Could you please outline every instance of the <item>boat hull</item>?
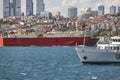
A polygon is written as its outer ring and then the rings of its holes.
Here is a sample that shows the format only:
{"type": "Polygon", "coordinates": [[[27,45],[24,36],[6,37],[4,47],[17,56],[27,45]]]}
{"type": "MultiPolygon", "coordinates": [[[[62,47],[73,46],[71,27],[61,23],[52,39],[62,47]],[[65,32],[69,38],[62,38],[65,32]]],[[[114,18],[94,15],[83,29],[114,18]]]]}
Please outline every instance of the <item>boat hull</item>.
{"type": "Polygon", "coordinates": [[[81,62],[84,63],[116,63],[120,62],[120,53],[116,53],[112,51],[108,50],[110,51],[106,50],[92,49],[84,49],[76,47],[75,50],[76,48],[77,54],[79,57],[81,62]]]}
{"type": "MultiPolygon", "coordinates": [[[[77,44],[78,45],[82,45],[84,40],[84,37],[62,37],[50,38],[46,38],[40,37],[42,38],[0,38],[0,45],[3,46],[75,46],[77,44]]],[[[86,45],[89,46],[94,46],[98,40],[98,38],[96,38],[86,37],[86,45]]]]}

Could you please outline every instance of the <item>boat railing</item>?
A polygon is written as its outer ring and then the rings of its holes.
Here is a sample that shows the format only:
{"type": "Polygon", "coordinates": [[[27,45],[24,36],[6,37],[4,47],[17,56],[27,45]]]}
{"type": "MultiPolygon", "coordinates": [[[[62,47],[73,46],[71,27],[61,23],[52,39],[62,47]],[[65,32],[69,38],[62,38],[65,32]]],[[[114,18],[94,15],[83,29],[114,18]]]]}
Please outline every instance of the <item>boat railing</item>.
{"type": "Polygon", "coordinates": [[[103,42],[98,42],[98,44],[109,44],[111,42],[101,41],[103,42]]]}

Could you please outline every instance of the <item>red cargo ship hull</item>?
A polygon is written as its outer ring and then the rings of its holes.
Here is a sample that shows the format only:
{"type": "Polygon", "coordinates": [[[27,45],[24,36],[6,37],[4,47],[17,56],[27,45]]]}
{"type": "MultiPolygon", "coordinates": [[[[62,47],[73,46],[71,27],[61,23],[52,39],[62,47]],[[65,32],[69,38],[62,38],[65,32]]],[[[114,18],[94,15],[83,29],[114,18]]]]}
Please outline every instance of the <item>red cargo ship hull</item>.
{"type": "MultiPolygon", "coordinates": [[[[40,37],[42,38],[0,38],[0,46],[75,46],[76,44],[79,45],[83,45],[84,37],[60,37],[46,38],[40,37]]],[[[98,40],[98,38],[96,38],[86,37],[86,42],[85,42],[87,46],[94,46],[98,40]]]]}

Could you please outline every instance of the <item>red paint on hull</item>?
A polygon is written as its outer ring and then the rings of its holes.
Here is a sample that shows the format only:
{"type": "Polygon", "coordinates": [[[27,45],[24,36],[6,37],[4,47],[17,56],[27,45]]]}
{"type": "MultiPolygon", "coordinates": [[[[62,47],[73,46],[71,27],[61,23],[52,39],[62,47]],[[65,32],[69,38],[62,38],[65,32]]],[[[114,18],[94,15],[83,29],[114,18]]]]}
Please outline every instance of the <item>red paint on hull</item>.
{"type": "MultiPolygon", "coordinates": [[[[3,41],[2,42],[0,45],[5,46],[75,46],[77,44],[78,45],[82,45],[84,40],[84,37],[56,37],[52,38],[2,38],[3,41]]],[[[98,40],[97,38],[86,37],[86,45],[89,46],[94,46],[98,40]]]]}

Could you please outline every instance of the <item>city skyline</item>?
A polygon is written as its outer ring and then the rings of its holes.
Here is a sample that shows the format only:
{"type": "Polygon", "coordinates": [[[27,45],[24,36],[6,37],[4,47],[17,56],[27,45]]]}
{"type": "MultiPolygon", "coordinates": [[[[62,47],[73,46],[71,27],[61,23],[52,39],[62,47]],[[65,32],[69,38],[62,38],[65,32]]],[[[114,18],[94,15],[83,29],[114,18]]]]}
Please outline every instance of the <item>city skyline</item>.
{"type": "Polygon", "coordinates": [[[25,16],[32,15],[33,15],[33,1],[31,0],[21,0],[21,11],[19,12],[24,13],[25,16]],[[25,5],[22,4],[25,3],[25,5]]]}
{"type": "Polygon", "coordinates": [[[0,3],[0,11],[1,9],[0,18],[2,18],[12,16],[17,16],[21,15],[28,16],[33,15],[40,14],[40,12],[44,11],[44,5],[43,0],[36,0],[36,2],[33,2],[33,0],[1,0],[0,3]],[[35,7],[34,9],[33,11],[33,7],[35,7]],[[35,14],[32,13],[35,12],[35,14]]]}
{"type": "MultiPolygon", "coordinates": [[[[93,10],[98,10],[98,6],[102,5],[105,6],[105,13],[109,13],[110,11],[109,12],[109,7],[113,5],[117,7],[117,9],[120,5],[119,1],[120,1],[120,0],[114,0],[115,1],[111,0],[83,0],[85,1],[81,0],[82,1],[78,0],[51,0],[49,1],[47,0],[42,1],[45,3],[45,11],[48,11],[53,13],[54,16],[57,12],[61,12],[61,16],[62,15],[66,17],[67,17],[67,11],[68,7],[73,6],[75,6],[78,10],[78,17],[81,13],[83,9],[84,11],[84,8],[91,8],[93,10]]],[[[22,3],[23,5],[26,3],[22,3]]],[[[34,2],[35,0],[32,1],[34,2]]],[[[118,9],[117,10],[118,12],[118,9]]]]}
{"type": "Polygon", "coordinates": [[[120,6],[120,3],[119,2],[120,0],[50,0],[51,1],[47,0],[44,0],[45,6],[45,10],[48,11],[52,12],[54,16],[56,13],[56,12],[60,11],[61,13],[61,15],[66,16],[67,16],[67,8],[70,6],[74,6],[78,8],[78,15],[80,15],[82,10],[85,8],[91,8],[93,10],[98,10],[98,6],[103,5],[105,6],[105,13],[109,13],[109,8],[112,4],[113,5],[117,7],[120,6]]]}

